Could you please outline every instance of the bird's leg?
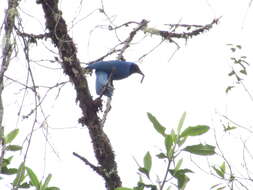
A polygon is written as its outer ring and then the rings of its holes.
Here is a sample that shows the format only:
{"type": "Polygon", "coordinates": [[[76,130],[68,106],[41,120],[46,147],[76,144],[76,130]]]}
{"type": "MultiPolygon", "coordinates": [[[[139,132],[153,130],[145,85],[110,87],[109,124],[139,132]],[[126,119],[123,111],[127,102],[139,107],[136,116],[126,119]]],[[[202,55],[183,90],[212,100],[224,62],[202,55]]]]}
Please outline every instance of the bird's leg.
{"type": "Polygon", "coordinates": [[[106,105],[106,108],[104,112],[103,117],[101,121],[101,126],[104,127],[104,124],[106,120],[108,114],[111,109],[111,104],[112,98],[110,97],[108,97],[106,105]]]}
{"type": "Polygon", "coordinates": [[[113,82],[114,81],[109,78],[108,80],[107,89],[112,90],[113,92],[114,89],[113,82]]]}
{"type": "Polygon", "coordinates": [[[108,81],[108,87],[112,89],[113,91],[114,89],[113,82],[112,78],[113,74],[116,70],[116,68],[113,68],[112,71],[109,76],[108,81]]]}
{"type": "Polygon", "coordinates": [[[100,96],[97,98],[101,99],[105,91],[108,89],[113,91],[114,89],[112,79],[113,71],[114,73],[115,69],[113,69],[108,78],[107,82],[104,86],[100,93],[100,96]]]}
{"type": "MultiPolygon", "coordinates": [[[[104,124],[106,120],[108,114],[111,109],[111,104],[112,98],[110,97],[108,97],[106,104],[106,108],[103,115],[101,122],[101,126],[104,127],[104,124]]],[[[113,69],[109,76],[108,80],[106,84],[103,89],[103,91],[99,98],[101,101],[101,98],[103,94],[106,89],[112,90],[112,93],[114,89],[112,77],[113,73],[116,70],[114,69],[113,69]]]]}
{"type": "Polygon", "coordinates": [[[102,111],[102,99],[99,97],[95,99],[93,103],[94,103],[94,105],[97,109],[97,111],[102,111]]]}

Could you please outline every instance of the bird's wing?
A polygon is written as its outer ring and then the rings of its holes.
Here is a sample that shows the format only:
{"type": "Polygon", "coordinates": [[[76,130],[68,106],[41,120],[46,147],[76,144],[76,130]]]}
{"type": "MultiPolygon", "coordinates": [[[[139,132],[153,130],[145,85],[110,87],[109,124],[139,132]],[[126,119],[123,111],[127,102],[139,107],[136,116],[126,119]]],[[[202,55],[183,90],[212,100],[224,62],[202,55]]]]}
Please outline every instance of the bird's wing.
{"type": "Polygon", "coordinates": [[[98,62],[88,65],[86,68],[98,70],[106,72],[110,72],[115,64],[118,62],[115,61],[102,61],[98,62]]]}
{"type": "Polygon", "coordinates": [[[133,73],[130,73],[130,67],[135,63],[130,62],[115,60],[111,61],[103,61],[94,63],[86,67],[86,68],[90,69],[94,69],[97,71],[101,71],[106,72],[109,76],[111,73],[113,74],[112,77],[113,80],[119,80],[127,77],[133,73]]]}
{"type": "Polygon", "coordinates": [[[110,72],[114,69],[112,68],[118,68],[116,69],[123,67],[124,67],[130,64],[130,62],[121,61],[117,60],[113,60],[111,61],[101,61],[88,65],[86,68],[98,70],[106,72],[110,72]]]}
{"type": "Polygon", "coordinates": [[[96,92],[98,95],[102,95],[102,94],[107,96],[110,97],[111,97],[113,92],[113,88],[111,84],[108,80],[109,77],[107,73],[102,71],[96,71],[96,92]]]}

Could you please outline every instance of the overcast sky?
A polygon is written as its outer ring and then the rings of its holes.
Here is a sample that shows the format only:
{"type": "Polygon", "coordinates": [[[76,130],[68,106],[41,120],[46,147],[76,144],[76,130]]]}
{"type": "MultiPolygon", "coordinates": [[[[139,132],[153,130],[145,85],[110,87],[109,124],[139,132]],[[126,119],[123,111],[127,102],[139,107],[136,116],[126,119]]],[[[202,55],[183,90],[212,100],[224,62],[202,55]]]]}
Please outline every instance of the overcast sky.
{"type": "MultiPolygon", "coordinates": [[[[245,55],[250,63],[252,59],[252,28],[253,11],[249,6],[250,0],[237,1],[233,0],[181,0],[167,1],[163,0],[147,1],[142,0],[136,1],[131,0],[125,1],[110,0],[104,2],[105,11],[112,19],[118,25],[128,21],[135,21],[139,22],[143,19],[149,20],[151,27],[166,29],[165,24],[174,24],[179,22],[185,24],[208,24],[215,18],[221,17],[219,24],[209,31],[191,39],[186,42],[182,40],[177,42],[181,47],[171,59],[170,58],[176,49],[175,45],[167,42],[151,54],[139,62],[139,58],[162,40],[155,36],[149,36],[143,39],[141,35],[137,36],[138,43],[127,51],[126,56],[127,60],[137,62],[146,76],[141,85],[139,75],[133,75],[127,79],[115,83],[115,90],[112,102],[112,108],[107,119],[105,130],[111,140],[112,146],[115,152],[121,178],[124,186],[133,187],[138,180],[137,167],[133,158],[134,156],[140,163],[146,151],[150,150],[153,156],[163,147],[162,140],[155,132],[147,118],[146,112],[151,112],[169,129],[176,126],[181,115],[185,110],[188,114],[186,125],[208,124],[213,129],[222,131],[221,115],[225,115],[249,127],[253,123],[253,119],[251,115],[253,107],[252,103],[242,87],[238,87],[228,94],[225,93],[226,87],[234,83],[234,79],[226,75],[231,71],[230,62],[231,52],[226,44],[241,44],[243,48],[240,54],[245,55]]],[[[67,84],[62,90],[59,97],[55,100],[57,92],[53,92],[46,101],[44,107],[47,111],[49,127],[49,140],[56,153],[45,142],[45,138],[41,130],[35,132],[29,154],[27,164],[40,175],[53,173],[53,184],[64,190],[73,189],[104,189],[104,181],[86,165],[72,155],[73,150],[95,162],[87,128],[79,126],[77,121],[81,114],[79,109],[75,102],[75,94],[72,84],[67,84]]],[[[70,29],[69,33],[73,38],[78,48],[78,55],[81,62],[89,62],[103,55],[116,44],[115,33],[107,31],[108,20],[96,10],[89,18],[85,17],[101,6],[100,1],[83,1],[80,8],[80,1],[66,1],[62,0],[59,5],[70,29]]],[[[12,128],[18,127],[23,130],[22,135],[28,134],[26,129],[31,127],[31,122],[14,119],[10,113],[19,107],[22,93],[13,85],[9,85],[5,91],[6,108],[4,126],[12,128]],[[13,99],[13,94],[20,99],[13,99]]],[[[44,27],[43,13],[41,7],[27,0],[23,0],[20,5],[20,11],[25,29],[29,33],[43,33],[44,27]]],[[[64,74],[40,67],[34,66],[34,75],[39,84],[51,84],[52,80],[57,81],[68,80],[64,74]]],[[[20,80],[24,80],[25,62],[21,55],[10,66],[7,75],[20,80]]],[[[41,46],[39,41],[38,46],[33,45],[31,52],[33,59],[53,59],[53,55],[48,53],[46,46],[41,46]]],[[[223,137],[224,149],[239,141],[242,136],[247,138],[243,131],[237,130],[241,133],[231,133],[230,138],[223,137]]],[[[252,71],[251,67],[245,80],[245,84],[252,93],[252,71]]],[[[88,78],[90,87],[95,97],[94,75],[88,78]]],[[[188,188],[199,186],[200,175],[197,180],[194,176],[188,188]]],[[[202,189],[208,189],[215,182],[211,180],[200,185],[202,189]]],[[[208,138],[203,139],[199,138],[196,142],[213,142],[213,136],[209,134],[208,138]]],[[[29,112],[29,100],[24,107],[24,113],[29,112]]],[[[123,39],[128,33],[118,32],[119,37],[123,39]]],[[[158,164],[156,174],[165,166],[158,164]]],[[[60,65],[51,65],[51,67],[60,68],[60,65]]],[[[0,5],[1,10],[5,9],[4,4],[0,5]]],[[[0,11],[0,18],[3,18],[3,11],[0,11]]],[[[117,58],[113,56],[109,59],[117,58]]]]}

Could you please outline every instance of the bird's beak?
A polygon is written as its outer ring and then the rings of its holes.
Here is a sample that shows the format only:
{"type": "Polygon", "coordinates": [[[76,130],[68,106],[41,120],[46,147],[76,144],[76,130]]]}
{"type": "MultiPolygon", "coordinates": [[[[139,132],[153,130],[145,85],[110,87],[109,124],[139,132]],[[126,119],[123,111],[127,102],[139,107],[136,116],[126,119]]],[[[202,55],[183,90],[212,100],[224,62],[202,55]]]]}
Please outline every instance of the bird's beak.
{"type": "Polygon", "coordinates": [[[143,82],[145,75],[144,74],[136,64],[135,71],[135,73],[140,73],[138,74],[142,75],[141,84],[143,82]]]}
{"type": "Polygon", "coordinates": [[[143,81],[145,76],[142,72],[141,74],[142,75],[141,84],[143,81]]]}
{"type": "Polygon", "coordinates": [[[139,70],[138,73],[142,75],[141,84],[143,82],[145,75],[141,72],[143,71],[139,70]]]}

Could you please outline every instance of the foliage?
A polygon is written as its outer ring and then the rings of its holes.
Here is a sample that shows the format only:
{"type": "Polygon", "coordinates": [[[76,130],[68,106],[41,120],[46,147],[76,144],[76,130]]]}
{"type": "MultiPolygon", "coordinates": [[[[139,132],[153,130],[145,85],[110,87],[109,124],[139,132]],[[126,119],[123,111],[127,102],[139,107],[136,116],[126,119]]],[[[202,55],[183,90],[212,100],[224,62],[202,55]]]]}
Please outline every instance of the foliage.
{"type": "MultiPolygon", "coordinates": [[[[248,75],[248,71],[247,70],[249,65],[250,65],[248,61],[247,60],[247,56],[243,55],[241,55],[242,46],[241,45],[227,44],[230,49],[231,53],[232,51],[232,56],[230,57],[231,63],[231,69],[229,73],[228,74],[229,77],[234,77],[235,79],[235,84],[230,85],[225,89],[226,93],[228,93],[229,92],[239,84],[243,85],[244,88],[246,88],[243,83],[242,82],[244,78],[248,75]]],[[[246,90],[248,89],[244,89],[246,90]]]]}
{"type": "MultiPolygon", "coordinates": [[[[187,144],[189,137],[193,137],[203,135],[209,131],[210,127],[205,125],[190,126],[182,131],[184,122],[186,117],[186,113],[183,114],[176,129],[172,129],[170,133],[166,133],[166,128],[160,124],[156,117],[150,113],[147,113],[149,119],[153,125],[156,132],[160,134],[164,141],[164,151],[160,152],[156,157],[160,160],[166,161],[166,170],[162,180],[158,180],[157,184],[153,183],[150,175],[152,167],[152,157],[149,151],[144,157],[143,166],[138,169],[141,173],[141,177],[137,184],[137,186],[131,189],[123,187],[115,189],[118,190],[142,190],[147,189],[156,190],[169,189],[173,186],[173,181],[176,181],[177,185],[176,186],[178,190],[184,190],[190,180],[189,174],[194,172],[191,169],[182,167],[185,158],[181,155],[185,152],[201,156],[208,156],[215,155],[215,146],[207,144],[197,144],[189,145],[187,144]],[[148,182],[144,182],[144,178],[145,176],[148,182]]],[[[218,175],[224,177],[225,169],[225,165],[224,163],[218,168],[214,168],[218,175]]]]}
{"type": "MultiPolygon", "coordinates": [[[[44,181],[45,182],[39,180],[37,176],[32,169],[26,166],[25,166],[24,162],[21,163],[19,167],[15,168],[11,167],[10,166],[15,155],[13,155],[7,158],[2,158],[3,160],[1,163],[1,170],[0,174],[7,175],[15,175],[15,177],[12,183],[13,189],[17,189],[22,188],[28,189],[33,187],[37,190],[59,190],[59,188],[57,187],[52,187],[48,186],[49,183],[52,177],[51,173],[48,175],[44,181]]],[[[14,152],[22,150],[22,146],[13,144],[11,144],[13,141],[17,136],[19,132],[19,129],[14,129],[6,135],[3,134],[3,146],[2,144],[4,156],[6,152],[14,152]]],[[[5,178],[0,178],[1,181],[5,178]]]]}
{"type": "MultiPolygon", "coordinates": [[[[118,44],[110,44],[110,50],[101,57],[94,60],[84,60],[90,63],[114,57],[120,60],[124,60],[129,58],[126,54],[126,50],[133,48],[138,40],[135,37],[143,35],[143,41],[149,37],[155,36],[161,41],[158,46],[154,46],[146,53],[134,60],[141,60],[152,52],[164,42],[173,43],[179,50],[178,40],[181,39],[187,40],[202,33],[210,30],[214,25],[218,23],[219,19],[215,19],[209,24],[203,25],[167,24],[171,28],[161,29],[152,27],[151,22],[143,19],[141,22],[131,21],[118,25],[104,9],[103,1],[101,1],[101,7],[95,11],[79,20],[78,16],[70,22],[64,20],[65,11],[60,10],[60,6],[59,1],[43,0],[37,0],[36,3],[41,6],[44,13],[45,22],[41,20],[37,23],[46,23],[42,31],[38,31],[34,34],[30,33],[31,24],[27,27],[23,24],[30,22],[20,15],[23,11],[21,6],[17,9],[19,0],[8,0],[9,5],[13,5],[9,9],[5,11],[4,21],[1,28],[7,31],[3,38],[3,46],[2,65],[0,75],[0,107],[2,106],[2,91],[7,83],[3,84],[3,78],[21,85],[25,92],[23,97],[21,109],[25,99],[31,99],[27,96],[29,89],[34,95],[34,106],[29,113],[24,115],[19,112],[18,115],[23,115],[23,119],[29,119],[33,114],[35,117],[29,136],[27,151],[28,151],[31,139],[36,127],[43,128],[37,124],[46,122],[47,117],[41,106],[49,91],[55,88],[60,90],[63,85],[69,82],[73,85],[77,95],[76,100],[82,113],[81,117],[79,121],[82,125],[86,125],[89,131],[98,165],[94,165],[86,159],[80,156],[78,157],[98,174],[104,178],[107,189],[113,189],[121,184],[120,176],[118,176],[116,161],[114,159],[115,156],[109,139],[103,129],[105,119],[108,112],[105,111],[100,115],[101,108],[100,101],[96,101],[91,95],[86,78],[86,74],[83,74],[82,69],[77,53],[76,42],[72,38],[72,32],[71,28],[75,25],[96,12],[104,15],[109,24],[104,27],[101,23],[97,23],[115,34],[118,44]],[[58,71],[67,75],[70,80],[65,82],[58,82],[51,86],[40,85],[34,82],[40,80],[32,70],[31,63],[39,63],[46,60],[40,55],[38,60],[44,59],[40,61],[34,61],[31,50],[33,45],[38,45],[39,40],[46,40],[57,48],[59,54],[53,54],[57,51],[47,47],[45,48],[52,52],[50,60],[45,61],[49,64],[59,62],[62,69],[57,69],[58,71]],[[7,69],[9,64],[20,52],[22,46],[26,64],[27,74],[26,81],[19,81],[4,75],[4,73],[7,69]],[[126,27],[130,28],[131,32],[123,38],[118,34],[121,29],[126,27]],[[39,122],[37,108],[43,117],[43,122],[39,122]],[[43,96],[40,91],[41,87],[48,89],[43,96]],[[65,23],[73,23],[73,26],[70,27],[65,23]],[[103,115],[102,123],[100,116],[103,115]],[[15,55],[11,54],[15,51],[15,55]]],[[[158,180],[157,184],[153,184],[153,164],[155,159],[151,152],[147,152],[144,157],[142,166],[139,170],[141,177],[137,185],[133,189],[137,190],[148,189],[152,190],[170,188],[176,183],[177,189],[185,189],[190,180],[190,176],[193,170],[185,166],[185,158],[181,155],[190,154],[206,157],[216,154],[217,149],[212,145],[200,143],[196,144],[188,144],[192,138],[203,135],[208,132],[210,128],[205,125],[190,126],[183,130],[183,125],[186,117],[186,113],[183,114],[176,128],[167,133],[165,127],[149,112],[148,117],[157,133],[160,135],[164,142],[164,150],[157,155],[159,161],[165,161],[167,168],[162,180],[158,180]]],[[[15,176],[12,183],[13,189],[26,188],[32,188],[38,190],[57,190],[58,188],[49,186],[52,176],[50,173],[45,179],[40,180],[38,176],[31,168],[27,166],[25,161],[26,153],[23,160],[18,167],[12,167],[16,152],[24,149],[23,145],[12,144],[19,132],[18,128],[4,136],[0,131],[0,142],[2,146],[0,164],[0,172],[3,176],[0,180],[4,178],[6,175],[15,176]],[[14,154],[7,158],[5,153],[14,154]]],[[[229,44],[230,49],[234,55],[231,58],[232,65],[229,73],[229,77],[235,77],[235,83],[227,87],[226,92],[230,91],[238,84],[242,84],[246,91],[247,90],[243,83],[243,79],[248,73],[247,68],[249,64],[246,56],[236,56],[235,53],[242,49],[242,46],[229,44]]],[[[214,175],[228,183],[232,183],[236,179],[229,164],[224,155],[220,154],[224,161],[220,164],[211,166],[210,168],[214,175]]],[[[224,189],[227,185],[220,184],[216,184],[211,189],[224,189]]],[[[224,131],[230,131],[236,127],[229,124],[224,127],[224,131]]],[[[122,187],[117,190],[129,190],[132,188],[126,188],[122,187]]],[[[3,109],[0,108],[0,116],[2,119],[3,109]]],[[[82,8],[82,0],[80,3],[80,13],[82,8]]],[[[2,129],[2,120],[0,123],[0,130],[2,129]]],[[[100,41],[99,47],[103,46],[100,41]]],[[[30,18],[36,15],[29,15],[30,18]]],[[[108,107],[110,111],[110,101],[108,107]]],[[[252,181],[251,177],[247,178],[252,181]]],[[[248,173],[248,168],[245,166],[248,173]]],[[[94,28],[101,28],[97,26],[94,28]]]]}
{"type": "MultiPolygon", "coordinates": [[[[18,151],[22,149],[22,147],[18,145],[11,144],[14,139],[15,139],[19,132],[19,130],[18,129],[14,129],[14,130],[10,132],[6,135],[3,136],[3,146],[2,144],[3,150],[1,151],[6,152],[11,152],[18,151]]],[[[13,158],[13,156],[11,156],[7,158],[3,158],[3,160],[1,164],[1,173],[7,175],[12,175],[17,173],[18,169],[16,168],[10,168],[9,166],[13,158]]]]}

